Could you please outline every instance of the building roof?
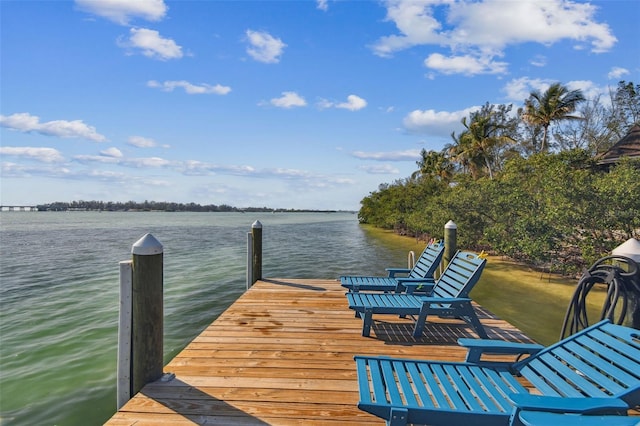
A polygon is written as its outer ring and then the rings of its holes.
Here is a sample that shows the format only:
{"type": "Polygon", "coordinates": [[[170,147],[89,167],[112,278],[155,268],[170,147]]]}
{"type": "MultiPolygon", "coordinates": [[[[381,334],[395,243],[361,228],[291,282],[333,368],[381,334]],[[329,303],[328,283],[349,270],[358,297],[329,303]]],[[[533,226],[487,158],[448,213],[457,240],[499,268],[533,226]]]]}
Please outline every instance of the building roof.
{"type": "Polygon", "coordinates": [[[617,163],[621,157],[625,157],[640,158],[640,124],[635,124],[623,138],[615,144],[608,150],[598,157],[598,164],[608,164],[617,163]]]}

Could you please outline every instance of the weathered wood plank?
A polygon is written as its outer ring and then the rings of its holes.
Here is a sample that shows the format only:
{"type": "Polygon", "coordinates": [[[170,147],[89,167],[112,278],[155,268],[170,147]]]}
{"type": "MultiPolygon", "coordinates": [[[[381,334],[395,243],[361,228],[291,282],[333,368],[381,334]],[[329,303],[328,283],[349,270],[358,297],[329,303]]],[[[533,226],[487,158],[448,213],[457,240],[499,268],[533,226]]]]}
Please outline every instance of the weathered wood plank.
{"type": "MultiPolygon", "coordinates": [[[[422,338],[412,338],[413,319],[379,316],[372,328],[372,338],[361,337],[362,322],[348,309],[344,290],[336,280],[271,279],[259,281],[224,312],[169,363],[163,370],[177,376],[173,381],[150,383],[106,423],[112,426],[127,425],[198,424],[247,425],[380,425],[382,421],[357,409],[358,391],[354,358],[355,354],[450,360],[463,360],[467,352],[456,344],[458,337],[476,337],[475,333],[459,320],[430,319],[422,338]]],[[[476,305],[480,318],[491,337],[514,341],[531,341],[518,330],[476,305]]]]}

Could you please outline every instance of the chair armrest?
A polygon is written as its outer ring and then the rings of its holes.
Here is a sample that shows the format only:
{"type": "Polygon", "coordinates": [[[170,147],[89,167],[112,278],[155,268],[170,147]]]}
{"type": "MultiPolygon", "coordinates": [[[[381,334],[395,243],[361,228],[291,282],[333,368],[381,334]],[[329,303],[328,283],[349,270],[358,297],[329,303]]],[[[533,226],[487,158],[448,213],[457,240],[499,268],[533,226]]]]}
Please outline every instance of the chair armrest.
{"type": "Polygon", "coordinates": [[[410,270],[412,269],[404,268],[385,268],[385,269],[388,273],[388,277],[391,278],[395,278],[395,275],[400,273],[404,273],[407,274],[412,271],[410,270]]]}
{"type": "Polygon", "coordinates": [[[398,285],[406,288],[406,293],[412,294],[417,291],[423,293],[430,294],[435,286],[435,280],[431,278],[396,278],[398,285]]]}
{"type": "Polygon", "coordinates": [[[396,279],[397,281],[402,283],[417,284],[423,283],[424,284],[431,284],[435,285],[435,279],[433,278],[419,278],[401,277],[397,277],[396,279]]]}
{"type": "Polygon", "coordinates": [[[544,346],[538,344],[511,342],[489,339],[459,338],[458,344],[468,349],[466,360],[467,362],[478,363],[483,354],[488,354],[499,355],[503,354],[510,355],[516,355],[520,356],[526,354],[534,354],[544,349],[544,346]]]}
{"type": "Polygon", "coordinates": [[[628,404],[621,399],[617,398],[577,397],[569,397],[547,396],[528,394],[509,394],[508,397],[515,405],[518,410],[570,413],[595,414],[625,414],[629,408],[628,404]]]}
{"type": "Polygon", "coordinates": [[[470,298],[448,298],[438,297],[422,296],[421,299],[424,304],[454,304],[469,303],[473,300],[470,298]]]}

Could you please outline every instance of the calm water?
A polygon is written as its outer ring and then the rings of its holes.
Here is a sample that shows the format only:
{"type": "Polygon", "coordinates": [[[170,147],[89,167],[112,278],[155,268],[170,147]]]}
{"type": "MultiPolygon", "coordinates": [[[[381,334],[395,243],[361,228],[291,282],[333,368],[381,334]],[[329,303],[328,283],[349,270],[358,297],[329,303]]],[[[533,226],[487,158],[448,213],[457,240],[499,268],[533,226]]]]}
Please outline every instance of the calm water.
{"type": "Polygon", "coordinates": [[[131,259],[131,247],[143,234],[152,233],[164,246],[165,363],[169,360],[245,291],[247,234],[256,219],[263,223],[263,277],[334,278],[342,274],[384,274],[384,266],[407,264],[407,247],[379,239],[359,226],[356,215],[347,213],[247,214],[225,213],[1,212],[0,221],[0,425],[101,425],[114,413],[116,405],[116,369],[119,292],[119,261],[131,259]]]}

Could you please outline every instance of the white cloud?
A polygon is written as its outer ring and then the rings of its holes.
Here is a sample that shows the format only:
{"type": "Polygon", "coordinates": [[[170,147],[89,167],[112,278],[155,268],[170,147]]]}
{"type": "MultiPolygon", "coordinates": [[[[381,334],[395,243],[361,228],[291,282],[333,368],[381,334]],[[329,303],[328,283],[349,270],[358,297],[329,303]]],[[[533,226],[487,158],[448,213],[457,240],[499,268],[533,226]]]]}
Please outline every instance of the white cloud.
{"type": "Polygon", "coordinates": [[[461,72],[466,74],[479,73],[506,73],[506,63],[494,62],[493,58],[503,56],[505,47],[524,43],[537,43],[548,45],[564,40],[572,41],[578,48],[590,43],[592,51],[598,53],[610,50],[617,41],[608,25],[595,20],[596,7],[590,4],[559,0],[538,1],[534,0],[507,1],[501,0],[488,0],[472,2],[457,0],[446,1],[440,0],[386,0],[387,20],[395,23],[399,33],[382,37],[371,47],[376,55],[387,57],[398,51],[420,45],[435,45],[451,49],[452,55],[433,54],[425,61],[425,65],[448,73],[461,72]]]}
{"type": "Polygon", "coordinates": [[[101,155],[109,157],[118,158],[122,158],[123,156],[122,152],[117,148],[116,147],[112,147],[107,149],[100,152],[101,155]]]}
{"type": "Polygon", "coordinates": [[[156,142],[153,139],[140,136],[132,136],[128,138],[128,144],[140,148],[151,148],[157,146],[156,142]]]}
{"type": "Polygon", "coordinates": [[[257,61],[267,63],[278,63],[282,54],[284,49],[287,45],[278,38],[273,37],[268,32],[248,30],[247,29],[246,34],[249,45],[247,48],[247,52],[251,57],[257,61]]]}
{"type": "Polygon", "coordinates": [[[594,19],[597,8],[591,4],[560,0],[548,0],[543,2],[536,0],[505,1],[501,0],[487,0],[473,3],[461,2],[453,3],[447,18],[453,25],[450,39],[454,45],[471,45],[485,48],[489,46],[495,49],[501,49],[509,45],[532,42],[548,45],[563,40],[570,40],[580,45],[591,42],[593,52],[601,52],[609,50],[617,41],[607,24],[597,23],[594,19]]]}
{"type": "Polygon", "coordinates": [[[128,165],[132,165],[136,167],[151,167],[155,168],[162,167],[166,167],[172,164],[172,162],[168,160],[158,157],[150,157],[146,158],[138,158],[126,160],[128,165]]]}
{"type": "Polygon", "coordinates": [[[161,37],[158,31],[142,28],[130,28],[130,36],[128,40],[124,40],[120,39],[118,42],[119,46],[128,49],[139,49],[143,55],[150,58],[162,60],[177,59],[183,57],[182,48],[171,39],[161,37]]]}
{"type": "Polygon", "coordinates": [[[318,9],[323,11],[327,11],[328,9],[328,0],[316,0],[317,8],[318,9]]]}
{"type": "Polygon", "coordinates": [[[116,155],[106,155],[104,151],[103,151],[102,155],[77,155],[73,157],[74,160],[81,163],[90,163],[95,162],[99,163],[116,164],[121,166],[137,168],[163,168],[178,164],[168,160],[159,157],[133,158],[126,158],[116,155]]]}
{"type": "Polygon", "coordinates": [[[630,74],[629,70],[621,67],[613,67],[607,75],[608,79],[619,79],[626,75],[630,74]]]}
{"type": "Polygon", "coordinates": [[[438,32],[442,29],[441,23],[433,17],[431,9],[431,2],[425,1],[386,0],[387,12],[386,20],[394,22],[401,35],[383,36],[372,48],[375,54],[384,57],[390,57],[394,52],[418,45],[431,44],[439,45],[446,42],[447,38],[438,32]]]}
{"type": "Polygon", "coordinates": [[[170,92],[177,88],[182,88],[188,94],[210,94],[225,95],[232,91],[230,87],[217,84],[214,86],[204,83],[197,85],[191,83],[183,80],[177,81],[166,81],[161,83],[154,80],[147,81],[147,86],[153,88],[158,88],[164,91],[170,92]]]}
{"type": "Polygon", "coordinates": [[[322,99],[316,104],[318,108],[323,109],[331,108],[333,107],[341,109],[347,109],[351,111],[356,111],[365,108],[367,104],[366,100],[356,95],[349,95],[346,102],[336,103],[330,101],[326,99],[322,99]]]}
{"type": "Polygon", "coordinates": [[[125,173],[103,170],[98,170],[92,169],[87,172],[87,177],[98,178],[99,180],[118,181],[123,181],[131,178],[123,174],[125,173]]]}
{"type": "Polygon", "coordinates": [[[334,107],[335,104],[332,102],[326,99],[320,99],[316,104],[316,106],[320,109],[326,109],[334,107]]]}
{"type": "Polygon", "coordinates": [[[307,105],[306,100],[295,92],[285,91],[287,92],[282,92],[282,96],[279,98],[274,98],[270,100],[271,104],[277,107],[282,108],[303,107],[307,105]]]}
{"type": "Polygon", "coordinates": [[[400,170],[390,165],[367,165],[365,166],[360,166],[359,169],[363,170],[367,173],[372,174],[399,174],[400,170]]]}
{"type": "MultiPolygon", "coordinates": [[[[71,170],[57,163],[44,165],[35,165],[33,166],[22,163],[20,164],[8,162],[2,162],[0,165],[0,174],[4,178],[14,177],[19,178],[25,178],[35,176],[41,176],[59,178],[69,178],[72,174],[71,170]]],[[[30,196],[34,191],[25,191],[22,189],[23,185],[22,184],[18,190],[21,196],[28,192],[30,196]]],[[[26,204],[31,204],[32,202],[27,202],[26,204]]],[[[39,187],[41,185],[35,184],[39,187]]],[[[56,188],[57,191],[60,188],[56,188]]],[[[33,202],[34,205],[37,202],[33,202]]]]}
{"type": "Polygon", "coordinates": [[[435,53],[430,55],[425,59],[424,64],[427,67],[439,71],[444,74],[464,74],[468,75],[487,74],[503,74],[507,72],[508,63],[504,62],[495,62],[491,56],[478,56],[466,55],[445,57],[443,54],[435,53]]]}
{"type": "Polygon", "coordinates": [[[367,104],[366,100],[356,95],[349,95],[347,98],[347,102],[340,103],[336,105],[336,108],[347,109],[351,111],[356,111],[365,108],[367,104]]]}
{"type": "Polygon", "coordinates": [[[25,158],[47,163],[63,162],[64,158],[60,152],[54,148],[40,147],[9,147],[5,146],[0,148],[0,155],[13,156],[25,158]]]}
{"type": "Polygon", "coordinates": [[[307,178],[312,177],[311,173],[307,171],[297,169],[283,168],[272,168],[270,169],[266,169],[261,172],[262,175],[268,175],[282,177],[287,179],[296,178],[307,178]]]}
{"type": "Polygon", "coordinates": [[[0,126],[23,132],[34,132],[49,136],[54,136],[64,138],[82,138],[100,142],[106,141],[106,137],[96,132],[95,128],[87,125],[81,120],[74,120],[70,121],[64,120],[57,120],[41,123],[39,117],[26,113],[16,113],[9,116],[0,115],[0,126]]]}
{"type": "Polygon", "coordinates": [[[545,56],[541,55],[537,55],[529,61],[530,64],[537,67],[542,67],[546,66],[547,62],[547,58],[545,56]]]}
{"type": "Polygon", "coordinates": [[[30,115],[29,113],[16,113],[9,116],[0,115],[0,125],[11,129],[26,132],[37,130],[41,125],[39,122],[39,117],[30,115]]]}
{"type": "Polygon", "coordinates": [[[415,110],[411,112],[404,118],[403,123],[407,130],[418,133],[427,133],[442,136],[447,136],[451,134],[452,130],[460,126],[460,122],[463,117],[467,117],[470,113],[479,109],[481,107],[473,106],[466,109],[452,112],[444,111],[436,111],[432,109],[426,110],[415,110]]]}
{"type": "Polygon", "coordinates": [[[111,164],[121,164],[121,159],[112,156],[98,155],[77,155],[73,157],[73,160],[82,163],[91,163],[93,162],[111,164]]]}
{"type": "MultiPolygon", "coordinates": [[[[23,164],[19,164],[12,162],[8,162],[4,161],[0,163],[0,175],[5,179],[12,177],[28,177],[30,174],[30,169],[23,164]]],[[[17,203],[20,204],[30,204],[28,203],[17,203]]],[[[6,198],[6,194],[4,194],[6,198]]]]}
{"type": "Polygon", "coordinates": [[[524,103],[525,99],[529,98],[531,91],[537,91],[544,92],[553,82],[552,80],[540,79],[533,79],[526,77],[510,80],[503,88],[502,91],[506,93],[506,97],[508,100],[520,103],[524,103]]]}
{"type": "Polygon", "coordinates": [[[570,90],[581,90],[586,99],[594,99],[600,96],[608,94],[608,90],[606,87],[602,87],[595,85],[592,81],[586,80],[574,80],[566,83],[566,87],[570,90]]]}
{"type": "MultiPolygon", "coordinates": [[[[524,77],[522,78],[514,79],[509,82],[503,87],[502,91],[506,93],[506,98],[511,101],[523,104],[533,91],[544,92],[556,81],[547,79],[532,79],[524,77]]],[[[569,90],[581,90],[584,96],[588,99],[593,99],[607,93],[607,89],[602,87],[596,86],[592,81],[584,80],[576,80],[563,83],[569,90]]]]}
{"type": "Polygon", "coordinates": [[[180,170],[183,174],[191,176],[215,174],[219,173],[224,174],[242,176],[247,176],[255,173],[255,169],[250,166],[244,166],[226,165],[222,166],[195,160],[187,160],[180,165],[180,170]]]}
{"type": "Polygon", "coordinates": [[[123,25],[128,25],[129,21],[135,18],[140,18],[151,21],[159,21],[166,15],[167,7],[163,0],[76,0],[76,5],[82,10],[108,19],[116,23],[123,25]]]}
{"type": "Polygon", "coordinates": [[[420,158],[420,149],[413,149],[411,150],[400,151],[384,152],[372,152],[356,151],[351,154],[357,158],[366,160],[385,161],[414,161],[420,158]]]}

